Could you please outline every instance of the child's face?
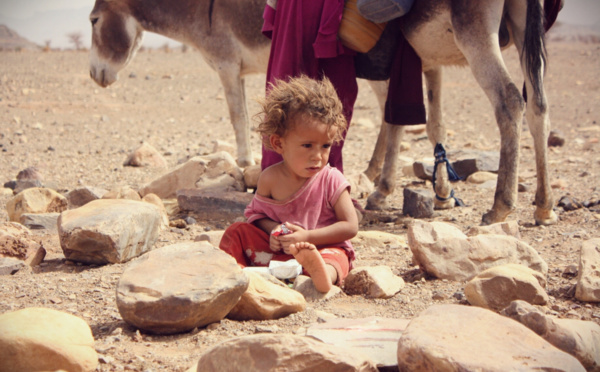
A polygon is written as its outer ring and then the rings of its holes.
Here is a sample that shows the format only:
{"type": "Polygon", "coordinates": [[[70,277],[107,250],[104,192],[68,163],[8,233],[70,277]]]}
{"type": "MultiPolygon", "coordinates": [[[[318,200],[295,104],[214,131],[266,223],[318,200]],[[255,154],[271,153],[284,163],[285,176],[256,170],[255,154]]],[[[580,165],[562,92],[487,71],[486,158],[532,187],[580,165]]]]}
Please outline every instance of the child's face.
{"type": "Polygon", "coordinates": [[[301,178],[308,178],[317,173],[327,164],[332,144],[327,125],[316,119],[309,117],[300,116],[293,120],[298,120],[286,134],[282,137],[278,137],[278,146],[274,146],[277,152],[282,155],[285,165],[297,176],[301,178]]]}

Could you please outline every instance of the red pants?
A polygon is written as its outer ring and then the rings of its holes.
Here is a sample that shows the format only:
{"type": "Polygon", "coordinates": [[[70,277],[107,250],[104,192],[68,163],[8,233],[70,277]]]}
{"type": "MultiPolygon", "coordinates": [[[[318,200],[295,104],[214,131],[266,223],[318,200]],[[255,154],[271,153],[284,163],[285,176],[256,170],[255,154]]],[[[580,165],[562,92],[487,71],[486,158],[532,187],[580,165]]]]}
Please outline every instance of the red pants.
{"type": "MultiPolygon", "coordinates": [[[[273,252],[270,248],[269,242],[270,236],[264,231],[252,224],[241,222],[236,222],[229,227],[225,232],[218,247],[233,257],[241,267],[252,266],[268,266],[270,261],[287,261],[295,258],[294,256],[282,253],[273,252]]],[[[338,277],[338,285],[342,283],[348,274],[350,266],[350,261],[345,249],[336,247],[318,249],[326,264],[332,265],[336,269],[338,277]]],[[[310,276],[307,272],[302,273],[310,276]]]]}

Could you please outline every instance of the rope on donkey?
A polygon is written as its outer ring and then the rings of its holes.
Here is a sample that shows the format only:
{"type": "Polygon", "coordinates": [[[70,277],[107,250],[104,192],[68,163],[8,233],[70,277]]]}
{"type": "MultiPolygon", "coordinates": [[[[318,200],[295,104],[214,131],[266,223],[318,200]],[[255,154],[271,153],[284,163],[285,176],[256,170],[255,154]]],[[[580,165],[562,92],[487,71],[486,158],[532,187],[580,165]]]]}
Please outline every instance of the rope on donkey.
{"type": "Polygon", "coordinates": [[[460,198],[456,197],[454,193],[454,189],[451,189],[450,196],[446,198],[440,197],[437,193],[435,189],[436,179],[437,166],[442,163],[446,163],[446,167],[449,179],[449,181],[458,181],[462,179],[455,171],[447,158],[445,149],[441,143],[437,143],[434,150],[434,154],[435,160],[432,178],[433,188],[435,195],[436,199],[442,201],[446,201],[452,198],[455,200],[457,206],[465,206],[464,202],[460,198]]]}

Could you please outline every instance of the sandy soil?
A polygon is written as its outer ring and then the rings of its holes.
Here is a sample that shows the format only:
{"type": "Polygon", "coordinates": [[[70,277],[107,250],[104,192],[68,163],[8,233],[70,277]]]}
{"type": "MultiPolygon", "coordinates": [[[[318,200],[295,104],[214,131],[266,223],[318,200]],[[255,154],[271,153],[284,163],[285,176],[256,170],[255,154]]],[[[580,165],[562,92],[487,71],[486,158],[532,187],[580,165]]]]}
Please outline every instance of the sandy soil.
{"type": "MultiPolygon", "coordinates": [[[[211,153],[214,139],[235,143],[222,90],[216,75],[208,69],[197,52],[142,51],[122,73],[117,84],[103,90],[89,78],[86,52],[2,52],[0,65],[0,182],[13,181],[20,170],[35,165],[45,177],[45,182],[65,192],[83,184],[111,189],[126,185],[137,188],[165,172],[158,169],[123,167],[127,155],[145,140],[164,154],[171,168],[194,155],[211,153]]],[[[80,316],[91,326],[102,361],[98,370],[149,370],[183,371],[192,365],[206,349],[228,338],[263,331],[294,334],[317,320],[321,311],[347,318],[374,316],[410,318],[433,303],[463,303],[463,284],[424,277],[412,263],[408,246],[358,250],[357,266],[377,265],[384,261],[408,282],[405,289],[389,300],[371,300],[354,295],[309,305],[307,311],[275,321],[222,322],[184,334],[169,336],[141,334],[121,320],[115,302],[115,286],[126,265],[88,266],[65,262],[56,234],[35,231],[36,237],[48,251],[45,263],[35,269],[0,278],[0,313],[32,306],[50,307],[80,316]]],[[[550,149],[550,175],[556,201],[567,194],[581,201],[598,201],[600,175],[600,63],[599,44],[550,44],[550,60],[545,85],[551,107],[552,127],[562,132],[567,144],[550,149]]],[[[600,237],[600,206],[568,211],[556,207],[560,220],[556,226],[538,227],[533,224],[535,170],[532,137],[526,129],[522,134],[520,175],[529,190],[520,193],[518,211],[509,218],[518,220],[523,240],[538,250],[549,266],[548,292],[551,298],[550,310],[558,316],[600,322],[600,306],[574,299],[575,279],[568,267],[578,265],[580,244],[587,239],[600,237]]],[[[450,134],[446,149],[498,150],[499,138],[491,106],[466,68],[448,68],[444,76],[444,115],[450,134]]],[[[362,80],[354,118],[361,123],[350,128],[344,152],[346,173],[359,173],[365,169],[375,142],[380,115],[368,85],[362,80]]],[[[464,230],[479,223],[482,215],[492,204],[493,190],[462,182],[455,189],[468,206],[440,212],[433,220],[452,222],[464,230]]],[[[365,217],[361,230],[381,230],[404,235],[411,218],[402,216],[402,187],[428,188],[428,184],[399,173],[397,194],[390,198],[390,211],[365,217]]],[[[201,221],[184,229],[172,228],[161,234],[157,247],[192,239],[207,229],[225,229],[227,221],[201,221]]],[[[411,134],[404,139],[412,148],[400,155],[416,159],[431,158],[433,149],[423,134],[411,134]]],[[[263,94],[264,75],[247,78],[248,98],[263,94]]],[[[522,82],[514,50],[506,54],[508,68],[519,86],[522,82]]],[[[7,220],[5,205],[11,196],[0,196],[0,220],[7,220]]],[[[252,143],[258,155],[260,148],[258,136],[253,132],[252,143]]],[[[250,113],[256,112],[256,102],[249,102],[250,113]]]]}

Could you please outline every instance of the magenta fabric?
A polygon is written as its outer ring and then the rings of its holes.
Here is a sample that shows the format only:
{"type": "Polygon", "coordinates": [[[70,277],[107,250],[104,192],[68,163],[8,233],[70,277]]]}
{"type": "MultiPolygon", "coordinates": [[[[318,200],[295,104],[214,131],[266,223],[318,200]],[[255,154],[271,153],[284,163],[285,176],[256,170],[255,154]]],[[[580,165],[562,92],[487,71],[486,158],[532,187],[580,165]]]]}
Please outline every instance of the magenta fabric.
{"type": "Polygon", "coordinates": [[[387,123],[398,125],[412,125],[426,123],[426,110],[423,101],[422,64],[420,58],[405,38],[402,33],[399,37],[397,50],[393,60],[390,77],[389,87],[385,107],[385,111],[384,116],[387,123]]]}
{"type": "Polygon", "coordinates": [[[544,9],[545,19],[544,26],[546,31],[548,31],[556,21],[558,14],[564,5],[563,0],[544,0],[544,9]]]}
{"type": "MultiPolygon", "coordinates": [[[[246,208],[244,215],[249,223],[265,218],[281,223],[288,222],[308,230],[312,230],[330,225],[338,221],[333,207],[344,190],[350,191],[350,184],[338,169],[327,165],[318,173],[312,177],[295,193],[285,200],[279,201],[256,194],[251,202],[246,208]]],[[[328,244],[324,246],[318,246],[318,248],[329,247],[337,247],[344,248],[350,253],[349,258],[354,259],[354,251],[349,240],[335,244],[328,244]]]]}
{"type": "MultiPolygon", "coordinates": [[[[269,85],[277,80],[284,80],[301,75],[316,79],[329,78],[336,90],[343,105],[345,118],[350,123],[358,91],[354,62],[355,52],[343,46],[337,38],[337,33],[341,20],[344,4],[344,0],[278,0],[276,10],[267,5],[264,14],[263,33],[272,39],[267,75],[267,95],[269,89],[269,85]]],[[[329,163],[343,172],[342,142],[332,146],[329,163]]],[[[261,167],[264,169],[282,160],[280,155],[263,147],[261,167]]]]}

